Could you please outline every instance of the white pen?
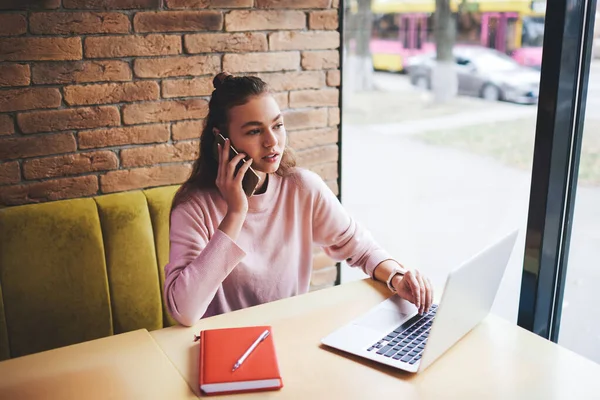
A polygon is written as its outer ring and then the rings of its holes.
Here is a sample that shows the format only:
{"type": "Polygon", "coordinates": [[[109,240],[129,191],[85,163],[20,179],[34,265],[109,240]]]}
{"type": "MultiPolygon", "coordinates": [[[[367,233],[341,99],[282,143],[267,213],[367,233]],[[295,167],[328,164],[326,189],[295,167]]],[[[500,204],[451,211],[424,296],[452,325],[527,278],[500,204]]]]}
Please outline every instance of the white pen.
{"type": "Polygon", "coordinates": [[[239,368],[241,365],[254,349],[263,341],[269,336],[270,332],[267,328],[256,340],[246,351],[241,357],[235,364],[233,367],[232,372],[239,368]]]}

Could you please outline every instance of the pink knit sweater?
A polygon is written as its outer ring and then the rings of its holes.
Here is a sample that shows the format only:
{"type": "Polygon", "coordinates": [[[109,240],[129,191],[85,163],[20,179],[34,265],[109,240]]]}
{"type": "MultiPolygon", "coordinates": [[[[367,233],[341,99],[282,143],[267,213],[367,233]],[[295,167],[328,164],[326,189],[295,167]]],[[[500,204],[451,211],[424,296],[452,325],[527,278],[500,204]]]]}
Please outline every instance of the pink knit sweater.
{"type": "Polygon", "coordinates": [[[359,267],[371,277],[377,265],[390,257],[347,213],[331,191],[317,174],[297,167],[292,175],[284,178],[270,174],[266,193],[249,197],[249,210],[238,239],[234,241],[217,228],[226,214],[227,206],[217,189],[194,192],[191,200],[177,206],[172,212],[170,234],[170,260],[165,269],[165,296],[170,314],[182,325],[194,325],[199,319],[304,293],[309,290],[314,245],[321,246],[330,257],[336,260],[346,260],[350,265],[359,267]]]}

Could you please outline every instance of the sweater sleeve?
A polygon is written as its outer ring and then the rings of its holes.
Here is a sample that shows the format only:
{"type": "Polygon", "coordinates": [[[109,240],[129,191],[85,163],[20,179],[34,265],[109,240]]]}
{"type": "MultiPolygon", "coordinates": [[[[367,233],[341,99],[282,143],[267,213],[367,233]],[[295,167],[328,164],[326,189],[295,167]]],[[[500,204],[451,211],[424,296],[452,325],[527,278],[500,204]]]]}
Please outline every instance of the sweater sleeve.
{"type": "Polygon", "coordinates": [[[313,236],[316,243],[322,247],[327,255],[337,261],[345,260],[350,266],[359,267],[372,278],[376,266],[383,261],[391,258],[389,254],[375,242],[371,234],[354,220],[350,216],[333,193],[318,175],[310,173],[309,183],[317,188],[313,201],[313,236]]]}
{"type": "Polygon", "coordinates": [[[165,276],[164,293],[168,311],[176,321],[183,325],[190,326],[197,322],[205,313],[221,284],[229,274],[244,257],[245,253],[228,235],[217,229],[211,237],[207,228],[202,211],[198,206],[189,202],[180,205],[174,209],[171,216],[170,239],[170,255],[169,262],[165,268],[165,276]]]}

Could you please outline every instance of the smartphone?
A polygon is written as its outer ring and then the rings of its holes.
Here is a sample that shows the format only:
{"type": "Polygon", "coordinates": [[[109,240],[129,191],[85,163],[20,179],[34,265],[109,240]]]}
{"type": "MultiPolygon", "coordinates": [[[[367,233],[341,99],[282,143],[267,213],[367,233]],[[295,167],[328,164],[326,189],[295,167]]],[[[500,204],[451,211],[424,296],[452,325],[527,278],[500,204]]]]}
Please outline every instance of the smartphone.
{"type": "MultiPolygon", "coordinates": [[[[256,172],[250,166],[242,179],[242,187],[246,195],[249,197],[253,195],[256,189],[260,179],[256,172]]],[[[225,137],[220,133],[216,135],[216,138],[213,151],[216,159],[219,159],[217,143],[224,147],[225,145],[225,137]]],[[[229,161],[231,160],[240,153],[233,147],[230,141],[229,161]]],[[[247,158],[247,156],[244,160],[240,161],[236,167],[235,173],[237,174],[243,163],[247,158]]]]}

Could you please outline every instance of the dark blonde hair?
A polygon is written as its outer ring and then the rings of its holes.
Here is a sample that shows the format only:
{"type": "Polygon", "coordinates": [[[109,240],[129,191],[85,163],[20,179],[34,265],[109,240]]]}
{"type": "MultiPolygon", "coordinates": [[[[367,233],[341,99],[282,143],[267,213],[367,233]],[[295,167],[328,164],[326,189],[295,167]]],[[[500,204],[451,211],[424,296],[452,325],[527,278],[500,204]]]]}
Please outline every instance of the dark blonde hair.
{"type": "MultiPolygon", "coordinates": [[[[194,163],[190,177],[184,182],[175,195],[172,205],[172,210],[179,204],[185,202],[193,189],[203,189],[214,188],[218,169],[218,162],[213,155],[213,148],[215,140],[213,129],[216,128],[226,136],[229,123],[229,112],[233,107],[245,104],[253,97],[265,94],[270,92],[268,85],[258,77],[252,76],[233,76],[225,72],[216,75],[213,80],[214,89],[209,102],[209,110],[200,139],[200,146],[199,157],[194,163]]],[[[282,176],[290,175],[296,163],[292,150],[286,146],[282,156],[281,162],[276,174],[282,176]]]]}

